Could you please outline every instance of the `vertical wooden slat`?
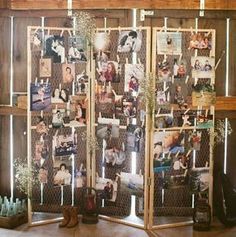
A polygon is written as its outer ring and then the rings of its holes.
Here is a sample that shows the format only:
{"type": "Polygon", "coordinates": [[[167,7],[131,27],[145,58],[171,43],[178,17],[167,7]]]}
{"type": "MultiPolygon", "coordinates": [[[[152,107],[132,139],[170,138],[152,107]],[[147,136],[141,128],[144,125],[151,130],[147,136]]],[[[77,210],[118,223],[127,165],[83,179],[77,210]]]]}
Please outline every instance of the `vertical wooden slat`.
{"type": "Polygon", "coordinates": [[[1,90],[0,97],[0,104],[10,104],[10,18],[6,17],[1,17],[0,20],[0,43],[1,41],[0,48],[0,92],[1,90]]]}

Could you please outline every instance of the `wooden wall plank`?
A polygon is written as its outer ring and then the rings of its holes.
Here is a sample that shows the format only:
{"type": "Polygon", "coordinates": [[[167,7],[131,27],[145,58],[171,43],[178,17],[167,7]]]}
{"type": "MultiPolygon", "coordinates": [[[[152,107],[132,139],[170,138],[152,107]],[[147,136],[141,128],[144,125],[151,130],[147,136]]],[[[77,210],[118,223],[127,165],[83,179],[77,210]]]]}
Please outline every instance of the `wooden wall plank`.
{"type": "Polygon", "coordinates": [[[0,43],[1,41],[0,48],[0,79],[1,77],[0,84],[0,92],[1,90],[0,97],[0,104],[9,104],[10,102],[10,52],[10,18],[8,17],[1,17],[0,20],[0,33],[1,31],[0,38],[0,43]]]}
{"type": "Polygon", "coordinates": [[[10,194],[10,155],[9,157],[10,151],[10,138],[9,134],[10,124],[10,116],[1,116],[0,119],[0,161],[1,159],[0,166],[0,196],[5,195],[9,196],[10,194]]]}
{"type": "Polygon", "coordinates": [[[30,18],[16,17],[18,18],[14,18],[14,37],[13,56],[14,78],[13,87],[15,92],[25,92],[27,89],[27,49],[26,45],[27,41],[27,26],[34,25],[40,25],[40,18],[30,18]]]}
{"type": "Polygon", "coordinates": [[[8,7],[8,1],[6,0],[0,0],[0,8],[4,8],[4,9],[8,7]]]}

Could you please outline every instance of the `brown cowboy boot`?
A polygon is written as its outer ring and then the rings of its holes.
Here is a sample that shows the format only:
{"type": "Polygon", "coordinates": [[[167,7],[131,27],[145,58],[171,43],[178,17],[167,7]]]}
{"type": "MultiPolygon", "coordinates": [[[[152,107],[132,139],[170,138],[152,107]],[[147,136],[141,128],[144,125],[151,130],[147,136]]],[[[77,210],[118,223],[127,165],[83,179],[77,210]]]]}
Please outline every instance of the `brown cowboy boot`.
{"type": "Polygon", "coordinates": [[[64,218],[60,224],[59,223],[59,227],[66,227],[70,221],[71,218],[70,213],[70,209],[68,207],[64,207],[62,210],[62,213],[64,218]]]}
{"type": "Polygon", "coordinates": [[[78,223],[78,212],[77,207],[71,207],[70,212],[70,220],[68,224],[67,223],[67,228],[71,228],[75,227],[78,223]]]}

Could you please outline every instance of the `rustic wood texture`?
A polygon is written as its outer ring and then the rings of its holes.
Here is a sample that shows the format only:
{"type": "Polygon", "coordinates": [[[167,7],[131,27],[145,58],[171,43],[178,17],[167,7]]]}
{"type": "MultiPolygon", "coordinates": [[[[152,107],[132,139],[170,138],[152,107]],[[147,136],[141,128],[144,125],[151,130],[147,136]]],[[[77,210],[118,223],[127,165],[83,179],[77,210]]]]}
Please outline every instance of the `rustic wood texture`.
{"type": "Polygon", "coordinates": [[[7,8],[8,6],[8,1],[6,0],[0,0],[0,8],[7,8]]]}
{"type": "Polygon", "coordinates": [[[0,43],[1,41],[0,48],[0,76],[1,80],[0,85],[0,92],[1,90],[0,97],[0,104],[9,104],[10,102],[10,52],[10,18],[2,18],[1,16],[0,21],[0,32],[1,30],[0,39],[0,43]]]}
{"type": "MultiPolygon", "coordinates": [[[[167,1],[163,0],[145,0],[141,1],[133,0],[123,0],[122,3],[117,0],[110,1],[100,0],[87,1],[89,0],[73,0],[73,9],[100,9],[104,8],[109,9],[121,9],[136,8],[143,9],[141,8],[152,9],[200,9],[200,0],[194,0],[190,1],[186,0],[171,0],[167,1]]],[[[36,1],[32,0],[11,0],[9,4],[9,8],[14,9],[67,9],[67,0],[49,0],[51,1],[44,0],[40,0],[36,1]]],[[[218,0],[207,0],[205,3],[205,9],[236,9],[236,3],[231,0],[224,0],[226,1],[218,0]]],[[[5,1],[2,1],[4,6],[6,5],[5,1]]]]}
{"type": "Polygon", "coordinates": [[[27,49],[26,45],[27,41],[27,26],[30,25],[40,25],[40,18],[22,18],[19,17],[14,19],[14,36],[13,57],[13,65],[14,69],[13,82],[13,88],[15,92],[25,92],[27,89],[27,49]]]}
{"type": "Polygon", "coordinates": [[[0,196],[7,195],[9,196],[10,192],[10,155],[9,157],[10,151],[10,133],[9,135],[10,127],[10,117],[8,116],[1,116],[0,119],[0,161],[1,159],[0,166],[0,196]]]}

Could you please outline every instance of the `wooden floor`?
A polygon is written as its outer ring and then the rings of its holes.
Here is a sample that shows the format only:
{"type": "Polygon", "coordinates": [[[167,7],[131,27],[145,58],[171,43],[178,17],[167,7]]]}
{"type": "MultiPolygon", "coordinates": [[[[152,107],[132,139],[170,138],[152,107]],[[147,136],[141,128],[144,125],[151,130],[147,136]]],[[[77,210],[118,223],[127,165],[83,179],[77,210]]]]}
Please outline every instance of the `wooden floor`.
{"type": "Polygon", "coordinates": [[[232,228],[225,228],[221,224],[217,222],[212,224],[211,231],[205,232],[201,232],[193,231],[192,226],[189,226],[173,228],[147,231],[123,225],[105,221],[103,220],[99,220],[99,223],[95,225],[88,225],[80,223],[77,227],[71,229],[63,228],[58,228],[58,223],[45,225],[34,227],[27,227],[27,225],[23,225],[19,227],[14,230],[0,229],[0,237],[64,237],[125,237],[188,237],[236,237],[236,227],[232,228]]]}

